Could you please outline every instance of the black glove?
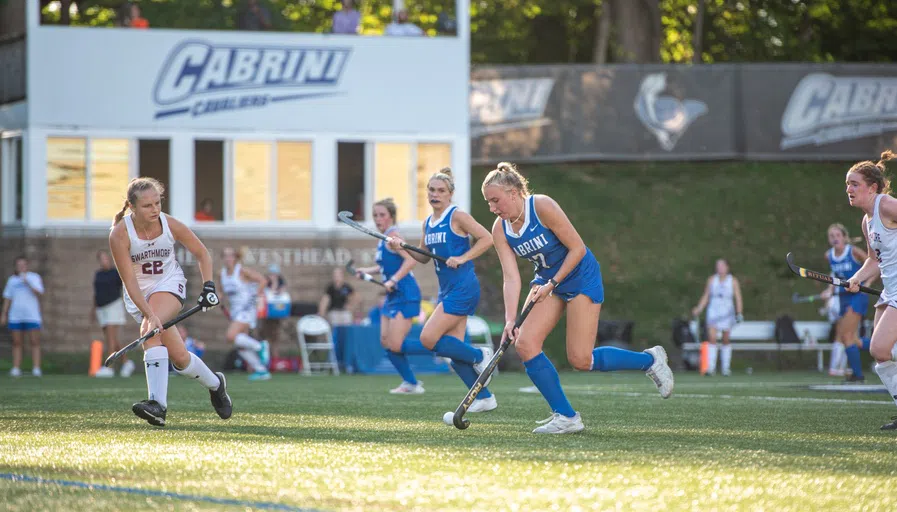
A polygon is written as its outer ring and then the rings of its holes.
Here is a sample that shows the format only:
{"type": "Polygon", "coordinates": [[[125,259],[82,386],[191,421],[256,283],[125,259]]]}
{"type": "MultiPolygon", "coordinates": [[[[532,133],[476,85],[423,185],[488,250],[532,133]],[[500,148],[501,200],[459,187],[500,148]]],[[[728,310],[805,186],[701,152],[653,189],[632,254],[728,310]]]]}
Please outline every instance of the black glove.
{"type": "Polygon", "coordinates": [[[204,312],[214,307],[218,306],[220,302],[216,292],[216,289],[214,281],[205,281],[201,294],[197,302],[201,306],[204,312]]]}

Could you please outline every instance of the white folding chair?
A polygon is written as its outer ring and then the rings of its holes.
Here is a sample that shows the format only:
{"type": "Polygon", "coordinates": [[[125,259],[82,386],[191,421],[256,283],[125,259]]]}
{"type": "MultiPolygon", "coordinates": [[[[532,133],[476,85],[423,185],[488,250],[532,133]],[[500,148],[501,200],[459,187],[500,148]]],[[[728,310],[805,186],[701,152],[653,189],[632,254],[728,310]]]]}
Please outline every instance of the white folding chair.
{"type": "MultiPolygon", "coordinates": [[[[491,335],[491,331],[487,322],[482,318],[478,316],[469,316],[467,320],[467,325],[466,330],[471,339],[471,345],[476,347],[479,346],[488,346],[491,350],[495,350],[491,335]],[[478,344],[477,338],[482,338],[478,344]]],[[[498,375],[498,368],[496,367],[493,374],[498,375]]]]}
{"type": "Polygon", "coordinates": [[[330,370],[335,376],[340,374],[336,355],[336,351],[333,341],[331,326],[325,319],[317,315],[307,315],[300,318],[297,323],[297,337],[302,360],[302,375],[310,375],[314,373],[325,373],[330,370]],[[320,362],[311,362],[309,354],[319,351],[327,352],[326,361],[320,362]],[[324,341],[308,342],[307,336],[323,337],[324,341]]]}

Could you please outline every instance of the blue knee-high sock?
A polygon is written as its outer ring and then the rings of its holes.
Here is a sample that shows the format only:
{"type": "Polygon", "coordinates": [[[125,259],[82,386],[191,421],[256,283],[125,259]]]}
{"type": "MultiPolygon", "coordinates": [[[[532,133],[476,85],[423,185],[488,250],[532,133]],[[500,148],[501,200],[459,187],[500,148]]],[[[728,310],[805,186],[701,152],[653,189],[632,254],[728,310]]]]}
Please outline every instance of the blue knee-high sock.
{"type": "Polygon", "coordinates": [[[556,369],[549,359],[541,352],[531,360],[524,362],[525,369],[527,374],[546,400],[553,411],[568,417],[574,417],[576,413],[567,398],[561,386],[558,373],[556,369]]]}
{"type": "Polygon", "coordinates": [[[387,356],[402,378],[405,381],[415,386],[418,382],[404,354],[396,353],[390,350],[387,350],[387,356]]]}
{"type": "Polygon", "coordinates": [[[457,338],[446,335],[441,337],[434,347],[433,351],[440,356],[449,358],[455,361],[459,361],[471,364],[478,363],[483,360],[483,352],[462,341],[457,338]]]}
{"type": "Polygon", "coordinates": [[[860,355],[860,351],[859,347],[855,345],[850,345],[852,346],[846,348],[845,352],[847,357],[848,363],[853,373],[854,377],[863,377],[861,360],[860,355]]]}
{"type": "MultiPolygon", "coordinates": [[[[458,361],[452,361],[451,365],[454,369],[456,373],[464,383],[469,390],[477,380],[478,376],[472,365],[458,361]]],[[[488,398],[492,396],[491,392],[485,387],[477,394],[477,399],[488,398]]]]}
{"type": "Polygon", "coordinates": [[[646,352],[636,352],[609,346],[595,348],[593,351],[592,371],[600,371],[604,372],[622,370],[638,370],[647,371],[654,362],[654,357],[650,354],[646,352]]]}
{"type": "Polygon", "coordinates": [[[418,340],[404,340],[401,347],[401,352],[406,355],[429,355],[433,354],[433,351],[427,348],[418,340]]]}
{"type": "Polygon", "coordinates": [[[864,351],[868,351],[870,347],[871,343],[871,337],[863,337],[862,339],[861,337],[862,349],[864,351]]]}

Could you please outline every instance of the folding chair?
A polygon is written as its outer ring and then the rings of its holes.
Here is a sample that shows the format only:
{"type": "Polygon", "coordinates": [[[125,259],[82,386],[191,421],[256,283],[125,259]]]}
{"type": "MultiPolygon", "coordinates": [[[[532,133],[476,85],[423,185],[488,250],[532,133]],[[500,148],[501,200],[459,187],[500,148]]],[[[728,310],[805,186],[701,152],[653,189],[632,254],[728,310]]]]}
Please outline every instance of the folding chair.
{"type": "Polygon", "coordinates": [[[334,375],[340,375],[333,338],[330,324],[323,318],[317,315],[307,315],[299,319],[297,323],[297,338],[302,360],[302,375],[310,375],[314,373],[325,373],[331,370],[334,375]],[[326,361],[320,362],[311,362],[309,354],[320,351],[327,352],[326,361]],[[325,341],[308,341],[308,336],[323,337],[325,341]]]}

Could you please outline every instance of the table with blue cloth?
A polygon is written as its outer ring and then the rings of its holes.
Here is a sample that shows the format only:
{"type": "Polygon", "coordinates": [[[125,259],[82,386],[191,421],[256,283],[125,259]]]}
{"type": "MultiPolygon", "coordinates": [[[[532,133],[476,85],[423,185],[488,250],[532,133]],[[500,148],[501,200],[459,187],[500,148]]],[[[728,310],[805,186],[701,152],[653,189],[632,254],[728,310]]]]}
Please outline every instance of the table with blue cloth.
{"type": "MultiPolygon", "coordinates": [[[[342,368],[348,373],[377,374],[398,374],[386,356],[386,350],[380,345],[380,326],[376,324],[366,325],[341,326],[333,328],[333,337],[338,360],[342,368]]],[[[442,358],[435,355],[412,355],[407,357],[413,371],[417,374],[450,373],[450,367],[442,358]]],[[[410,340],[418,340],[422,329],[421,324],[414,324],[406,338],[410,340]]],[[[469,336],[465,336],[465,343],[470,343],[469,336]]]]}

